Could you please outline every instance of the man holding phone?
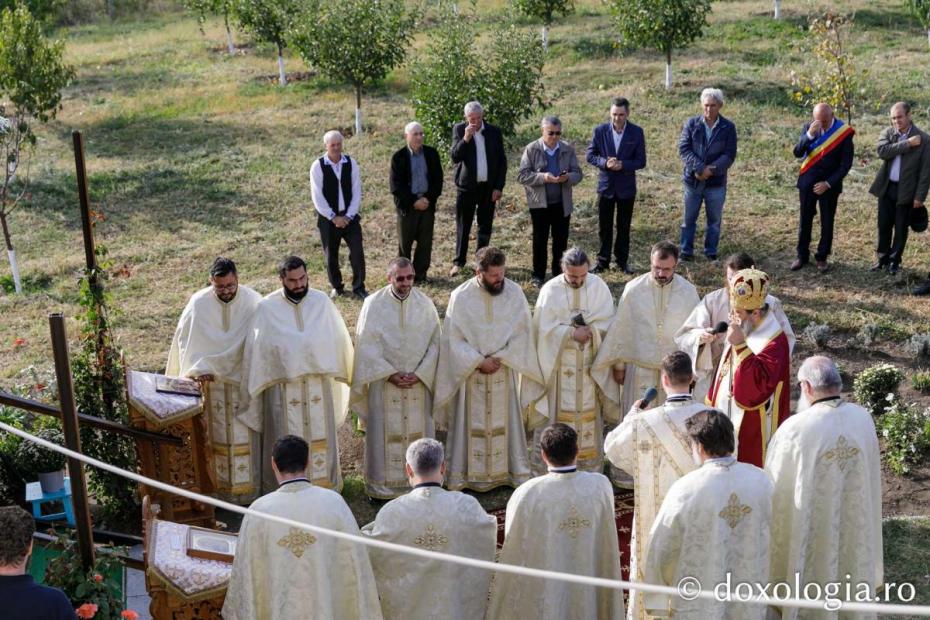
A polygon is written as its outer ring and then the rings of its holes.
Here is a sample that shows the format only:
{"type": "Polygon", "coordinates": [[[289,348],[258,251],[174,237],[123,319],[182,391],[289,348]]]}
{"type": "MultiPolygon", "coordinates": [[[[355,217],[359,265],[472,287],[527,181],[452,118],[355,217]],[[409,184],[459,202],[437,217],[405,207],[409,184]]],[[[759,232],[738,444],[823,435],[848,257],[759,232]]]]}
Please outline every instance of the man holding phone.
{"type": "Polygon", "coordinates": [[[572,187],[581,181],[583,175],[573,145],[561,141],[562,131],[561,121],[556,116],[546,116],[540,124],[542,137],[527,145],[522,156],[518,177],[519,182],[524,186],[531,218],[533,234],[532,251],[533,256],[532,283],[535,288],[541,287],[546,278],[547,250],[550,228],[552,235],[551,278],[561,274],[560,260],[567,247],[570,218],[572,211],[572,187]]]}

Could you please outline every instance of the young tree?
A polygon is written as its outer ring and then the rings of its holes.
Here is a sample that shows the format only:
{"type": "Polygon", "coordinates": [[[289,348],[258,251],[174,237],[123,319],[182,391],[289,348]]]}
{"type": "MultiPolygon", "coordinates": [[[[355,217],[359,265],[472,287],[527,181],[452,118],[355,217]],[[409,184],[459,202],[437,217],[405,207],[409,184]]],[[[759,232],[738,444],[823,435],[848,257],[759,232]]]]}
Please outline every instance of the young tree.
{"type": "Polygon", "coordinates": [[[542,43],[544,51],[548,51],[548,31],[556,15],[566,16],[574,11],[574,0],[513,0],[513,5],[517,10],[525,15],[543,20],[544,24],[542,28],[542,43]]]}
{"type": "Polygon", "coordinates": [[[201,33],[205,35],[203,26],[206,20],[209,15],[222,15],[224,19],[224,23],[227,36],[227,46],[229,55],[235,55],[236,49],[234,43],[229,21],[233,8],[233,0],[185,0],[184,3],[188,10],[196,15],[201,33]]]}
{"type": "Polygon", "coordinates": [[[780,0],[774,0],[774,19],[778,20],[779,18],[780,20],[780,0]]]}
{"type": "Polygon", "coordinates": [[[355,94],[355,133],[362,134],[361,96],[365,86],[375,81],[383,79],[389,71],[402,63],[413,34],[414,17],[406,11],[404,0],[339,0],[335,2],[323,2],[314,10],[302,12],[288,38],[291,44],[308,64],[316,67],[331,79],[352,84],[355,94]]]}
{"type": "Polygon", "coordinates": [[[658,49],[666,55],[666,73],[665,84],[667,90],[672,87],[672,54],[674,50],[686,47],[703,34],[703,29],[707,24],[707,15],[711,9],[711,0],[609,0],[621,35],[626,41],[633,45],[658,49]]]}
{"type": "Polygon", "coordinates": [[[14,10],[19,5],[25,5],[33,17],[44,24],[49,24],[58,16],[59,12],[66,4],[67,0],[0,0],[0,12],[6,9],[14,10]]]}
{"type": "Polygon", "coordinates": [[[10,214],[20,205],[28,190],[28,174],[29,162],[37,141],[34,131],[36,123],[43,123],[55,117],[61,102],[61,91],[74,77],[74,69],[63,63],[64,41],[49,42],[43,35],[41,25],[23,4],[13,9],[5,8],[0,14],[0,108],[0,152],[5,163],[0,190],[0,222],[17,294],[23,290],[9,223],[10,214]]]}
{"type": "Polygon", "coordinates": [[[513,134],[516,124],[531,113],[534,106],[542,104],[542,72],[545,56],[539,38],[509,25],[492,31],[490,42],[484,47],[477,47],[474,19],[450,11],[441,17],[440,25],[432,31],[425,51],[417,60],[411,72],[412,100],[417,120],[423,125],[428,142],[447,154],[451,148],[451,133],[453,125],[462,119],[464,104],[476,99],[483,104],[486,119],[500,127],[505,136],[513,134]]]}
{"type": "Polygon", "coordinates": [[[930,0],[908,0],[907,3],[909,11],[913,17],[917,20],[921,27],[926,31],[928,39],[928,44],[930,44],[930,0]]]}
{"type": "Polygon", "coordinates": [[[237,0],[234,13],[242,27],[249,32],[259,41],[276,45],[279,74],[279,84],[284,87],[287,83],[284,65],[283,53],[286,46],[286,34],[293,25],[293,21],[301,6],[296,0],[237,0]]]}

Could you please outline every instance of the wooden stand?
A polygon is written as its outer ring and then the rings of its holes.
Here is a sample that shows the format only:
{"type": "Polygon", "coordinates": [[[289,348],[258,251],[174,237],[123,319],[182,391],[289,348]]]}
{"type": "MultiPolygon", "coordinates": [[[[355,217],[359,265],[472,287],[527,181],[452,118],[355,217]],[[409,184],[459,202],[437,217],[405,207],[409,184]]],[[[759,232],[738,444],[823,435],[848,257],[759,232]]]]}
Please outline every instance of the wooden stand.
{"type": "MultiPolygon", "coordinates": [[[[136,443],[142,475],[201,494],[210,495],[214,493],[215,487],[208,459],[209,441],[203,413],[202,398],[163,393],[155,391],[155,374],[129,370],[126,378],[130,423],[135,427],[151,431],[159,431],[182,439],[184,444],[180,447],[137,439],[136,443]]],[[[161,491],[142,484],[139,495],[151,497],[152,502],[160,506],[160,519],[209,528],[215,528],[214,507],[161,491]]]]}

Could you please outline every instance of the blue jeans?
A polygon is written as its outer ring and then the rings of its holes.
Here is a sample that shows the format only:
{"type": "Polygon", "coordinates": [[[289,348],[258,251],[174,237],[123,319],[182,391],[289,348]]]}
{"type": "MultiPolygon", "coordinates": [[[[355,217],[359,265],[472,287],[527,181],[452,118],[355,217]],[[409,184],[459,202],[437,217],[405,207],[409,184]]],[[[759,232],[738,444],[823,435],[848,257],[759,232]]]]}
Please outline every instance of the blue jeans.
{"type": "Polygon", "coordinates": [[[705,207],[706,225],[704,248],[704,254],[709,257],[716,257],[721,228],[722,212],[726,196],[726,186],[713,187],[707,188],[704,183],[699,183],[694,187],[684,185],[684,220],[681,227],[680,248],[681,256],[692,256],[694,252],[694,244],[697,220],[699,215],[702,201],[705,207]]]}

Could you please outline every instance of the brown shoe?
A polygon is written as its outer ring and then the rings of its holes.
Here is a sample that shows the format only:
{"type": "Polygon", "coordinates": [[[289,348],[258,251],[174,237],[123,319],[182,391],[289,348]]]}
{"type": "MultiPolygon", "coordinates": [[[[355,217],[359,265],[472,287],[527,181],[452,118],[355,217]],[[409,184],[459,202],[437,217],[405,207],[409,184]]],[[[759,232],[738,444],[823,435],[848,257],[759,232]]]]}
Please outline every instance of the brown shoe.
{"type": "Polygon", "coordinates": [[[830,267],[825,259],[824,261],[816,261],[816,266],[819,273],[824,274],[830,271],[830,267]]]}
{"type": "Polygon", "coordinates": [[[790,271],[797,271],[804,267],[807,262],[799,258],[797,258],[790,266],[790,271]]]}
{"type": "Polygon", "coordinates": [[[449,272],[449,277],[454,277],[458,275],[460,273],[461,267],[457,265],[453,265],[449,272]]]}

